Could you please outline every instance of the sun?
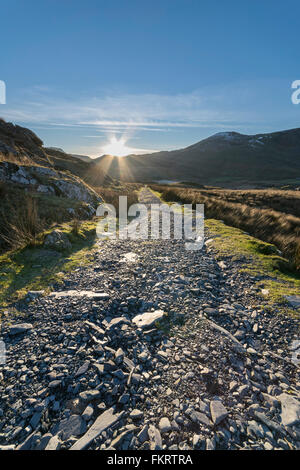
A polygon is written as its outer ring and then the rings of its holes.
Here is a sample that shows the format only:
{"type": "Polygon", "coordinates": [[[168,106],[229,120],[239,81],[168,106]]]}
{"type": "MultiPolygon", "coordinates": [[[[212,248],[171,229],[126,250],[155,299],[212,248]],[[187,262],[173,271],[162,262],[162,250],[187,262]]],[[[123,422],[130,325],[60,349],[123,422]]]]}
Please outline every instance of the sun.
{"type": "Polygon", "coordinates": [[[115,136],[111,137],[109,143],[102,147],[103,154],[107,154],[120,157],[123,157],[131,153],[132,153],[133,149],[127,146],[126,145],[126,139],[122,138],[118,140],[115,136]]]}

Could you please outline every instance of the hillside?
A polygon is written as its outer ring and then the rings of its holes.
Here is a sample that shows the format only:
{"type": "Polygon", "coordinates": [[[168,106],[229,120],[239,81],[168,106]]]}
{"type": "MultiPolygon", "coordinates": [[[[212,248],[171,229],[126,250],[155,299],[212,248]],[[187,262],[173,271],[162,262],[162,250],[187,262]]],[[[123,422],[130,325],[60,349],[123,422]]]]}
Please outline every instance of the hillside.
{"type": "Polygon", "coordinates": [[[218,133],[193,145],[183,149],[172,151],[164,151],[156,153],[143,155],[130,155],[121,159],[105,155],[97,159],[97,165],[112,177],[129,181],[152,181],[164,179],[197,182],[203,184],[246,185],[275,184],[281,182],[300,182],[300,128],[267,134],[245,135],[235,132],[226,132],[218,133]]]}
{"type": "Polygon", "coordinates": [[[0,252],[10,249],[16,249],[28,243],[35,243],[35,239],[38,234],[54,224],[72,220],[84,220],[91,219],[95,214],[97,206],[102,200],[102,196],[91,188],[94,176],[98,184],[108,180],[101,171],[95,172],[91,165],[75,158],[60,149],[43,147],[43,143],[31,130],[0,120],[0,241],[0,252]]]}
{"type": "Polygon", "coordinates": [[[77,176],[85,180],[88,184],[97,185],[107,184],[111,182],[110,178],[105,175],[99,167],[95,173],[95,168],[88,161],[84,161],[77,156],[73,156],[56,147],[44,147],[43,142],[35,133],[28,129],[20,126],[9,123],[0,118],[0,160],[23,165],[38,165],[50,167],[59,171],[68,171],[77,176]]]}

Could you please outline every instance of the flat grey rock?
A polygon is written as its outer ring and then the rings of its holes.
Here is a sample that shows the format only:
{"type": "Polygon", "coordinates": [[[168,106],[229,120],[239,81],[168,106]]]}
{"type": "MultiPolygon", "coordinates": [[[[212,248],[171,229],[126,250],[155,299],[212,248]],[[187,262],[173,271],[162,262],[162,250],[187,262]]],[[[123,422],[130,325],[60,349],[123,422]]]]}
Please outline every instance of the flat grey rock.
{"type": "Polygon", "coordinates": [[[159,431],[155,426],[151,424],[149,427],[148,432],[148,434],[150,442],[150,450],[161,450],[162,448],[162,442],[161,435],[159,431]]]}
{"type": "Polygon", "coordinates": [[[119,327],[122,324],[127,324],[130,322],[124,317],[118,317],[113,319],[112,319],[108,325],[107,324],[107,328],[108,330],[119,327]]]}
{"type": "Polygon", "coordinates": [[[171,424],[168,418],[166,417],[164,417],[160,419],[159,426],[161,432],[163,433],[168,432],[172,429],[171,424]]]}
{"type": "Polygon", "coordinates": [[[44,450],[59,450],[61,446],[61,442],[57,436],[53,436],[49,441],[46,446],[44,450]]]}
{"type": "Polygon", "coordinates": [[[156,322],[160,320],[164,317],[165,313],[165,312],[161,310],[157,310],[153,312],[147,312],[135,316],[132,321],[137,327],[142,328],[146,328],[154,326],[156,322]]]}
{"type": "Polygon", "coordinates": [[[87,403],[91,401],[100,397],[101,395],[102,394],[98,391],[100,390],[95,390],[91,389],[93,390],[87,390],[80,393],[79,396],[81,400],[87,403]]]}
{"type": "Polygon", "coordinates": [[[286,299],[291,306],[298,309],[299,307],[300,309],[300,296],[294,295],[290,295],[292,296],[285,296],[286,299]]]}
{"type": "Polygon", "coordinates": [[[95,333],[102,336],[105,334],[104,330],[97,325],[89,321],[85,321],[85,323],[84,323],[88,328],[89,330],[93,330],[94,335],[95,333]]]}
{"type": "Polygon", "coordinates": [[[193,410],[192,412],[188,413],[188,415],[193,422],[202,424],[208,427],[212,427],[212,423],[209,419],[205,414],[198,411],[193,410]]]}
{"type": "Polygon", "coordinates": [[[124,412],[119,413],[114,415],[114,409],[110,408],[99,416],[93,424],[89,429],[69,450],[80,450],[84,449],[89,446],[89,444],[103,432],[107,429],[113,425],[123,416],[124,412]]]}
{"type": "Polygon", "coordinates": [[[18,324],[12,325],[9,330],[9,334],[11,335],[15,335],[23,333],[30,331],[33,327],[33,325],[29,323],[20,323],[18,324]]]}
{"type": "Polygon", "coordinates": [[[298,424],[300,421],[300,401],[296,398],[290,395],[283,393],[277,397],[281,404],[281,416],[282,424],[286,426],[292,426],[298,424]]]}
{"type": "Polygon", "coordinates": [[[46,236],[44,242],[44,246],[47,247],[56,249],[61,250],[67,250],[71,248],[72,246],[66,233],[63,232],[59,230],[54,230],[47,235],[46,236]]]}
{"type": "Polygon", "coordinates": [[[38,291],[29,291],[27,292],[27,296],[33,298],[37,298],[43,296],[45,291],[44,290],[40,290],[38,291]]]}
{"type": "Polygon", "coordinates": [[[58,299],[68,297],[81,297],[88,298],[94,300],[107,300],[110,298],[109,294],[102,292],[100,293],[92,291],[86,290],[79,290],[81,291],[73,290],[68,290],[66,291],[56,291],[51,293],[49,297],[55,297],[53,298],[58,299]]]}
{"type": "Polygon", "coordinates": [[[213,423],[217,425],[227,417],[228,413],[226,409],[220,400],[212,400],[210,403],[210,409],[213,423]]]}
{"type": "Polygon", "coordinates": [[[63,420],[59,423],[58,429],[57,433],[61,432],[61,436],[63,440],[67,440],[69,437],[74,436],[78,436],[82,434],[86,431],[86,424],[84,420],[81,416],[77,415],[71,415],[70,417],[63,420]]]}
{"type": "Polygon", "coordinates": [[[139,420],[138,419],[142,418],[143,414],[143,411],[142,411],[138,409],[134,409],[130,414],[129,416],[133,419],[139,420]]]}
{"type": "Polygon", "coordinates": [[[85,421],[89,421],[94,413],[94,409],[92,405],[88,405],[85,409],[81,416],[82,416],[82,417],[85,421]]]}
{"type": "Polygon", "coordinates": [[[85,361],[83,365],[79,367],[75,374],[75,377],[77,377],[84,374],[88,371],[90,365],[90,361],[85,361]]]}

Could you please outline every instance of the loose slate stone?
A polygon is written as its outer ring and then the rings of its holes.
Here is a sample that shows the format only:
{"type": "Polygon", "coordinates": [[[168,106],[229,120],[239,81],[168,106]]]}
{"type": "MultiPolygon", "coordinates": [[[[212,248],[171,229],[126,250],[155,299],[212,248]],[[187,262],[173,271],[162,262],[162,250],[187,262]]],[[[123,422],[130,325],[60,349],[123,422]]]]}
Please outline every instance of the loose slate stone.
{"type": "Polygon", "coordinates": [[[88,298],[94,300],[108,300],[111,296],[107,293],[102,292],[100,293],[92,291],[84,290],[79,291],[75,290],[67,290],[69,291],[64,291],[52,292],[49,297],[55,297],[53,298],[58,299],[68,297],[83,297],[88,298]]]}
{"type": "Polygon", "coordinates": [[[61,446],[61,442],[57,436],[53,436],[49,441],[45,448],[45,450],[59,450],[61,446]]]}
{"type": "Polygon", "coordinates": [[[34,298],[40,297],[43,296],[44,292],[44,290],[41,290],[37,291],[29,291],[27,292],[27,296],[33,299],[34,298]]]}
{"type": "Polygon", "coordinates": [[[60,380],[54,380],[50,382],[48,386],[49,388],[53,389],[59,387],[62,383],[62,381],[60,380]]]}
{"type": "Polygon", "coordinates": [[[40,441],[36,448],[36,450],[44,450],[48,444],[49,442],[53,437],[54,436],[50,433],[47,433],[42,436],[40,441]]]}
{"type": "Polygon", "coordinates": [[[85,408],[85,409],[83,413],[82,412],[82,417],[85,421],[89,421],[91,418],[94,412],[94,410],[93,406],[89,405],[85,408]]]}
{"type": "Polygon", "coordinates": [[[294,295],[290,295],[292,296],[285,296],[286,300],[290,303],[291,306],[298,309],[299,307],[300,309],[300,296],[294,295]]]}
{"type": "Polygon", "coordinates": [[[9,330],[9,334],[11,335],[15,335],[28,332],[29,331],[33,328],[33,325],[29,323],[20,323],[18,324],[12,325],[9,330]]]}
{"type": "Polygon", "coordinates": [[[228,413],[226,409],[220,400],[212,400],[210,403],[210,409],[213,422],[213,423],[217,425],[227,417],[228,413]]]}
{"type": "Polygon", "coordinates": [[[154,425],[150,425],[148,430],[148,434],[150,442],[150,450],[161,450],[162,448],[162,442],[161,435],[159,431],[154,425]]]}
{"type": "Polygon", "coordinates": [[[211,422],[205,414],[194,410],[189,413],[188,414],[188,415],[193,422],[197,422],[204,425],[211,428],[212,424],[211,422]]]}
{"type": "Polygon", "coordinates": [[[91,361],[85,361],[83,365],[80,367],[78,369],[75,374],[75,377],[77,377],[86,373],[89,368],[90,362],[91,361]]]}
{"type": "Polygon", "coordinates": [[[134,409],[130,414],[129,416],[133,419],[138,419],[142,418],[143,414],[144,413],[140,410],[136,409],[134,409]]]}
{"type": "Polygon", "coordinates": [[[166,417],[162,417],[164,418],[161,418],[159,423],[159,427],[162,433],[169,432],[172,428],[169,419],[166,417]]]}
{"type": "Polygon", "coordinates": [[[98,333],[96,334],[103,336],[105,334],[104,330],[97,325],[91,322],[87,321],[86,320],[84,324],[90,329],[94,330],[94,333],[98,333]]]}
{"type": "Polygon", "coordinates": [[[256,410],[254,410],[253,413],[255,417],[269,428],[274,431],[285,435],[285,431],[283,427],[278,424],[274,421],[269,419],[265,414],[256,410]]]}
{"type": "Polygon", "coordinates": [[[72,436],[78,436],[82,434],[86,431],[86,424],[82,417],[78,415],[71,415],[70,417],[65,419],[60,422],[58,428],[57,433],[62,431],[62,439],[65,440],[72,436]]]}
{"type": "Polygon", "coordinates": [[[119,413],[114,415],[114,409],[110,408],[99,416],[94,423],[81,439],[79,439],[69,450],[80,450],[84,449],[89,446],[89,444],[103,432],[107,429],[113,425],[123,416],[124,412],[119,413]]]}
{"type": "Polygon", "coordinates": [[[292,426],[298,424],[300,421],[300,402],[294,397],[290,395],[284,393],[276,397],[280,400],[281,404],[281,416],[282,424],[285,426],[292,426]]]}
{"type": "Polygon", "coordinates": [[[101,395],[100,391],[98,390],[87,390],[80,393],[79,396],[82,401],[87,403],[91,401],[100,397],[101,395]]]}
{"type": "Polygon", "coordinates": [[[120,327],[121,324],[127,324],[130,322],[124,317],[119,317],[112,319],[108,325],[107,324],[107,329],[109,330],[111,329],[120,327]]]}
{"type": "Polygon", "coordinates": [[[147,312],[138,315],[133,318],[132,322],[138,326],[136,327],[143,328],[147,328],[152,327],[155,323],[163,318],[165,314],[165,312],[161,310],[157,310],[153,312],[147,312]]]}

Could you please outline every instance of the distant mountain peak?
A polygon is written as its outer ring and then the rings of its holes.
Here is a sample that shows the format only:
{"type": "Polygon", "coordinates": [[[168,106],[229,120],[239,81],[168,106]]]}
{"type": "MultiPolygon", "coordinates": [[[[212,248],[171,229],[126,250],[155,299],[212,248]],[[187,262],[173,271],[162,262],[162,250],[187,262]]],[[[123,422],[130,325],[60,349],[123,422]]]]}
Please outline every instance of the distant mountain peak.
{"type": "Polygon", "coordinates": [[[235,136],[239,136],[244,135],[235,131],[222,131],[224,132],[219,132],[213,135],[212,137],[224,137],[235,136]]]}

